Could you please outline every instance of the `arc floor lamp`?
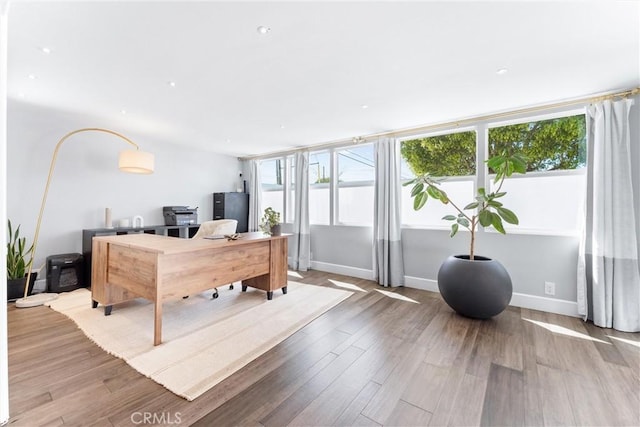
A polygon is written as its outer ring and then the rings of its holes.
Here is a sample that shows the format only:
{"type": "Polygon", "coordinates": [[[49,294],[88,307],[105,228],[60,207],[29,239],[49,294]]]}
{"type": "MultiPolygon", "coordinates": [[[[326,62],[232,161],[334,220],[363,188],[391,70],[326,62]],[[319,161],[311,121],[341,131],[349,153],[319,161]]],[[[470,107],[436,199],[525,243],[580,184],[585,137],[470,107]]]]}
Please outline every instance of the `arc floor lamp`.
{"type": "Polygon", "coordinates": [[[120,170],[125,172],[141,174],[151,174],[154,170],[154,155],[148,152],[140,151],[138,145],[123,135],[114,131],[102,128],[82,128],[68,133],[61,138],[56,145],[53,154],[48,175],[35,230],[31,260],[26,278],[24,296],[16,301],[16,306],[21,308],[39,306],[50,300],[57,298],[57,294],[46,293],[36,294],[28,296],[28,289],[33,267],[42,219],[59,149],[64,142],[73,135],[84,132],[100,132],[113,135],[123,140],[134,147],[135,151],[131,149],[120,152],[118,165],[120,170]]]}

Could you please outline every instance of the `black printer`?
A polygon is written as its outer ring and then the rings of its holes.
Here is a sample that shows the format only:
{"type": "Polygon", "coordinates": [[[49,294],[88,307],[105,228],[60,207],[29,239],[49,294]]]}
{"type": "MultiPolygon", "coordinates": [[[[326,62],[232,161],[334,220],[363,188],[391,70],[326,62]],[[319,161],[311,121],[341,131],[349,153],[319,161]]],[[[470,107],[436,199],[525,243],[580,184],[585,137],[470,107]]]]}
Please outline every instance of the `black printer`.
{"type": "Polygon", "coordinates": [[[163,213],[165,221],[165,225],[189,225],[198,223],[197,212],[198,207],[194,208],[190,208],[187,206],[163,206],[163,213]]]}

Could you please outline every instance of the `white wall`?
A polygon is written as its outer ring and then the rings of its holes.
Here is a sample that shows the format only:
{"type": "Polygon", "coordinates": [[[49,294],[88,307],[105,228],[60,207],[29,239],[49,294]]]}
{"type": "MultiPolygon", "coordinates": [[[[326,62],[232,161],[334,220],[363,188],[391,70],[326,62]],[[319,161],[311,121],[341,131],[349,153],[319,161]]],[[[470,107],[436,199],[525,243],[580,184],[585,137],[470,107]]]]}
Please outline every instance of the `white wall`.
{"type": "Polygon", "coordinates": [[[117,159],[119,151],[132,147],[119,138],[104,133],[88,132],[77,134],[65,141],[60,150],[43,219],[34,267],[41,266],[48,255],[81,251],[81,230],[87,228],[103,227],[105,207],[111,207],[114,221],[142,214],[146,225],[165,224],[161,208],[166,205],[187,205],[199,208],[199,221],[212,219],[212,193],[219,191],[234,191],[241,165],[237,158],[193,149],[184,149],[175,144],[146,138],[143,134],[128,132],[106,123],[92,121],[89,117],[44,109],[11,99],[9,103],[8,144],[8,178],[7,185],[8,217],[16,224],[21,224],[21,231],[27,236],[33,236],[53,149],[58,140],[68,132],[82,127],[104,127],[121,133],[135,142],[144,150],[155,154],[155,173],[151,175],[139,175],[123,173],[117,170],[117,159]]]}

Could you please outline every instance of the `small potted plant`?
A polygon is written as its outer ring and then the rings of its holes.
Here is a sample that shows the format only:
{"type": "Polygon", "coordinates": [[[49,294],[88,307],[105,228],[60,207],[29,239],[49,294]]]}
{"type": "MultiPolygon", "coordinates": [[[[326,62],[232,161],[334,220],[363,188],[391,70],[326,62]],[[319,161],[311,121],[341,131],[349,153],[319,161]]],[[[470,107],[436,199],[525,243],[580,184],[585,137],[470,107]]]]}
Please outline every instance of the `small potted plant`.
{"type": "Polygon", "coordinates": [[[454,255],[447,258],[441,266],[438,273],[438,285],[443,299],[457,312],[468,317],[479,318],[490,318],[502,312],[510,302],[512,294],[512,283],[507,271],[498,261],[475,254],[475,238],[478,225],[495,228],[498,232],[505,234],[503,221],[517,225],[519,221],[515,213],[503,206],[499,199],[505,196],[506,192],[501,191],[505,179],[515,173],[526,173],[527,164],[524,156],[503,154],[486,160],[487,166],[496,173],[494,182],[498,184],[496,190],[489,193],[483,188],[478,188],[475,199],[461,208],[449,198],[446,192],[438,187],[442,181],[427,174],[421,175],[403,185],[414,185],[411,194],[414,199],[414,210],[420,210],[430,197],[453,207],[458,215],[446,215],[441,219],[452,222],[450,237],[455,236],[461,226],[470,232],[469,255],[454,255]]]}
{"type": "Polygon", "coordinates": [[[269,235],[278,236],[281,234],[280,213],[275,211],[271,207],[267,207],[264,212],[264,214],[261,221],[260,228],[264,233],[269,235]]]}
{"type": "MultiPolygon", "coordinates": [[[[7,262],[7,300],[14,300],[24,296],[26,280],[25,276],[34,259],[31,257],[33,250],[33,244],[27,248],[25,237],[20,237],[20,225],[14,231],[10,219],[8,225],[7,262]]],[[[32,272],[29,283],[27,295],[31,295],[33,288],[37,273],[32,272]]]]}

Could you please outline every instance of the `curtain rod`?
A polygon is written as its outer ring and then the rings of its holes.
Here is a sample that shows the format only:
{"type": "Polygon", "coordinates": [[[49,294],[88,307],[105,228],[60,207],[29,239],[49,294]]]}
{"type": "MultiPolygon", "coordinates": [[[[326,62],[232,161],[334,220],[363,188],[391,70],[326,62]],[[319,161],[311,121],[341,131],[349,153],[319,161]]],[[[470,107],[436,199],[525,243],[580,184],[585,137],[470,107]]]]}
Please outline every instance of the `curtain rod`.
{"type": "Polygon", "coordinates": [[[284,156],[301,151],[310,150],[318,150],[343,146],[361,144],[372,138],[376,138],[384,136],[406,136],[417,133],[422,133],[433,130],[452,127],[458,127],[472,123],[492,120],[552,109],[596,102],[617,98],[622,98],[636,95],[640,93],[640,87],[634,88],[615,93],[598,95],[577,99],[530,107],[504,112],[478,116],[435,124],[401,129],[399,130],[376,133],[358,137],[351,140],[338,140],[330,142],[307,146],[294,149],[269,153],[260,155],[239,157],[240,160],[249,160],[284,156]]]}

